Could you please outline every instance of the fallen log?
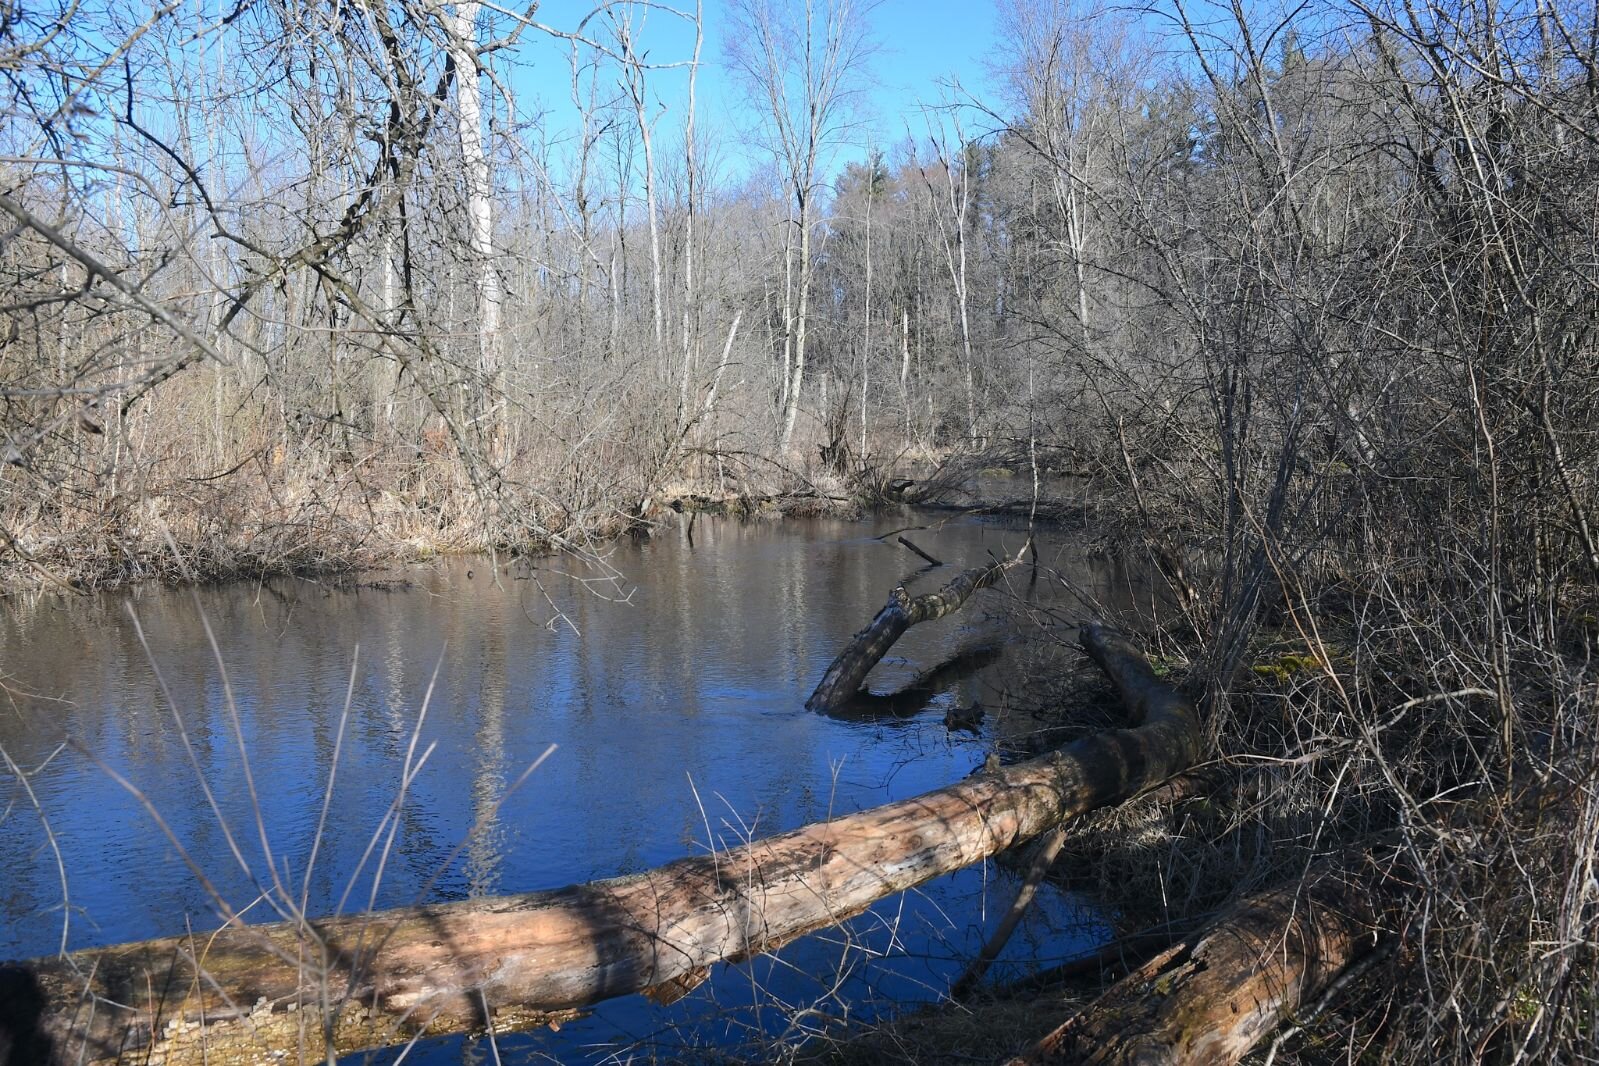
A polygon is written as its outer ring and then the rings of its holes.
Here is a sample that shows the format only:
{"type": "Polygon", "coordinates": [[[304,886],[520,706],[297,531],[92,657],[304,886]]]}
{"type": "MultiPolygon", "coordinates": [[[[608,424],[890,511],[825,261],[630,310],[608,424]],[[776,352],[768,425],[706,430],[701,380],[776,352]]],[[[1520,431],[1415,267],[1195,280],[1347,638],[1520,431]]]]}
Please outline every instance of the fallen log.
{"type": "Polygon", "coordinates": [[[1192,704],[1148,691],[1154,675],[1125,641],[1088,626],[1082,638],[1125,695],[1137,728],[1106,731],[1025,763],[991,769],[943,789],[703,857],[683,859],[641,874],[549,891],[299,923],[230,928],[0,966],[0,1063],[62,1065],[132,1059],[171,1066],[251,1060],[297,1050],[315,1057],[401,1043],[415,1035],[509,1030],[560,1021],[602,999],[643,991],[670,1001],[696,986],[715,962],[742,960],[859,913],[874,901],[987,858],[1084,812],[1124,799],[1188,766],[1199,744],[1192,704]]]}
{"type": "Polygon", "coordinates": [[[807,708],[824,714],[843,710],[860,692],[867,674],[912,625],[944,617],[959,609],[977,591],[993,584],[1006,569],[1020,561],[1018,556],[965,570],[937,591],[911,597],[901,584],[893,589],[886,604],[866,627],[854,635],[849,644],[830,665],[806,703],[807,708]]]}
{"type": "Polygon", "coordinates": [[[1066,1063],[1102,1066],[1231,1066],[1284,1021],[1312,1004],[1352,964],[1376,947],[1378,926],[1370,885],[1325,871],[1314,879],[1278,888],[1245,900],[1206,930],[1155,956],[1007,1066],[1041,1066],[1066,1063]]]}
{"type": "Polygon", "coordinates": [[[1103,988],[1113,979],[1126,974],[1159,952],[1163,951],[1182,936],[1172,925],[1167,924],[1112,941],[1099,948],[1028,976],[1008,982],[995,990],[997,1000],[1014,999],[1076,984],[1086,984],[1091,987],[1103,988]]]}

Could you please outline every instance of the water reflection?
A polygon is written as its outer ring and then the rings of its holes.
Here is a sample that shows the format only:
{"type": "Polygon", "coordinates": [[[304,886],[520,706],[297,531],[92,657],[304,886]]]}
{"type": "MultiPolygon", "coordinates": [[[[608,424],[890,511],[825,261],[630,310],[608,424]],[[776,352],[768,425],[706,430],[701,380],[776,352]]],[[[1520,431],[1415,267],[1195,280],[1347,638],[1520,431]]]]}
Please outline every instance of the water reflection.
{"type": "MultiPolygon", "coordinates": [[[[441,899],[545,888],[628,872],[950,783],[980,764],[993,743],[993,716],[974,734],[946,730],[943,715],[1017,683],[1006,655],[1008,594],[1077,612],[1057,582],[1013,571],[1008,585],[950,620],[913,628],[871,679],[878,693],[902,689],[959,650],[978,653],[971,670],[919,680],[924,692],[841,721],[805,712],[802,703],[829,660],[921,561],[875,535],[905,523],[761,522],[698,519],[691,543],[682,526],[610,553],[621,584],[589,587],[596,574],[561,560],[439,562],[356,587],[297,581],[0,604],[0,659],[7,688],[0,710],[0,746],[21,768],[38,767],[71,735],[92,758],[69,749],[30,777],[42,819],[10,773],[0,779],[0,958],[54,952],[65,921],[71,948],[214,927],[218,909],[148,813],[106,771],[135,785],[228,904],[261,921],[273,917],[260,898],[276,880],[303,895],[312,914],[441,899]],[[428,759],[386,829],[407,760],[428,759]],[[553,743],[558,751],[509,798],[505,787],[553,743]],[[329,775],[335,776],[326,828],[310,862],[329,775]],[[46,827],[69,875],[66,907],[46,827]]],[[[572,1059],[586,1043],[616,1044],[669,1026],[675,1038],[723,1045],[802,1002],[846,1014],[866,995],[937,997],[1013,891],[992,868],[976,868],[877,907],[847,934],[801,941],[775,959],[728,970],[672,1012],[623,1001],[560,1033],[523,1038],[522,1051],[572,1059]],[[707,1005],[741,1009],[717,1021],[707,1005]]],[[[961,518],[915,534],[918,544],[956,568],[1017,548],[1023,533],[1003,523],[961,518]]],[[[1069,539],[1044,540],[1041,560],[1080,587],[1113,599],[1129,594],[1126,577],[1092,564],[1069,539]]],[[[1039,911],[1043,961],[1073,952],[1085,938],[1071,900],[1050,896],[1039,911]]],[[[460,1042],[411,1054],[410,1060],[459,1058],[460,1042]]],[[[921,575],[927,588],[954,570],[921,575]]]]}

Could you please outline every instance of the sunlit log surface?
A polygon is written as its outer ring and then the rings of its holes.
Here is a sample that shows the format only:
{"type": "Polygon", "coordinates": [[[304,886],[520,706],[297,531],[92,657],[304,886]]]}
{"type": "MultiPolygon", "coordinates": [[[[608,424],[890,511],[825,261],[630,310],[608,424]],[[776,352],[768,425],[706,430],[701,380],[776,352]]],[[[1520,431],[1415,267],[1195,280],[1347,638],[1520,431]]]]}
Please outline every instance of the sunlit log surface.
{"type": "Polygon", "coordinates": [[[1145,661],[1121,638],[1089,625],[1082,642],[1120,689],[1136,728],[1107,731],[1025,763],[982,773],[943,789],[706,856],[684,859],[640,874],[556,890],[293,924],[241,927],[79,952],[0,968],[0,1060],[9,1063],[92,1063],[123,1059],[172,1064],[268,1061],[391,1045],[415,1036],[521,1028],[561,1020],[602,999],[643,991],[669,1001],[701,982],[714,962],[745,959],[860,912],[873,902],[993,855],[1079,814],[1118,801],[1185,768],[1195,757],[1198,741],[1193,704],[1156,680],[1145,661]]]}

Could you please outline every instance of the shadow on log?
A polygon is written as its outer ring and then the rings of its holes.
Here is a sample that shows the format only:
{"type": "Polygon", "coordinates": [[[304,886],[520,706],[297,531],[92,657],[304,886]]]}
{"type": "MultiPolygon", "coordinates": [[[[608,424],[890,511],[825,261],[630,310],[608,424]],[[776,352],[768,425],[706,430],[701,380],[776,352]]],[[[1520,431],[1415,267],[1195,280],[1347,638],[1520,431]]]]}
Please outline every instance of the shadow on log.
{"type": "Polygon", "coordinates": [[[229,928],[0,966],[0,1060],[11,1066],[139,1060],[173,1065],[262,1060],[299,1050],[313,1057],[402,1043],[416,1034],[501,1031],[561,1021],[599,1000],[641,991],[670,1002],[702,982],[715,962],[746,959],[859,913],[877,900],[995,855],[1084,812],[1118,802],[1187,767],[1199,746],[1193,706],[1162,685],[1126,641],[1089,626],[1083,642],[1120,688],[1138,727],[1104,732],[1028,762],[990,770],[943,789],[705,856],[684,859],[640,874],[549,891],[298,923],[229,928]]]}
{"type": "Polygon", "coordinates": [[[1047,1064],[1095,1064],[1099,1066],[1231,1066],[1288,1018],[1312,1006],[1348,966],[1376,947],[1376,923],[1370,886],[1324,870],[1313,879],[1269,891],[1241,902],[1208,929],[1155,956],[1008,1066],[1043,1066],[1047,1064]]]}
{"type": "Polygon", "coordinates": [[[994,584],[1003,572],[1020,561],[1020,554],[1013,558],[965,570],[937,591],[911,597],[901,584],[893,589],[888,600],[867,627],[856,633],[847,647],[831,664],[805,704],[808,709],[829,714],[841,711],[857,698],[870,671],[912,625],[945,617],[962,607],[976,591],[994,584]]]}

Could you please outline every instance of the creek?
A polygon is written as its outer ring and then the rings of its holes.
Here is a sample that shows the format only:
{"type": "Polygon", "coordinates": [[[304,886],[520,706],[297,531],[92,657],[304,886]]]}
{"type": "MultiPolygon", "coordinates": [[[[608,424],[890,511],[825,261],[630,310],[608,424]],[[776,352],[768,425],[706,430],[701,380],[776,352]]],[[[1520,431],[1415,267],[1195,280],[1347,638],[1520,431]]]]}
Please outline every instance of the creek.
{"type": "MultiPolygon", "coordinates": [[[[1029,681],[1015,651],[1016,612],[1044,608],[1081,617],[1062,580],[1111,603],[1141,591],[1064,531],[1040,538],[1041,579],[1022,566],[951,619],[913,628],[871,676],[873,691],[892,691],[959,650],[992,649],[975,673],[942,681],[919,712],[829,719],[802,706],[829,661],[882,604],[892,584],[916,574],[915,592],[1024,542],[1023,526],[995,518],[893,515],[857,522],[816,519],[753,521],[683,516],[650,538],[606,547],[602,561],[442,559],[343,582],[289,578],[195,589],[143,588],[85,598],[0,602],[0,750],[26,777],[0,767],[0,959],[215,928],[218,896],[253,922],[275,920],[270,897],[286,894],[313,915],[527,891],[623,874],[954,783],[1019,729],[1029,681]],[[933,570],[882,534],[916,523],[915,543],[951,565],[933,570]],[[986,713],[977,731],[949,730],[944,716],[979,703],[986,713]]],[[[719,967],[711,981],[669,1009],[629,996],[559,1030],[499,1037],[501,1061],[599,1062],[737,1049],[940,998],[1014,897],[1016,875],[985,863],[887,900],[856,919],[747,964],[719,967]]],[[[1088,902],[1046,886],[995,976],[1014,976],[1084,951],[1106,937],[1106,921],[1088,902]]],[[[405,1058],[423,1063],[494,1061],[482,1039],[420,1042],[405,1058]]]]}

